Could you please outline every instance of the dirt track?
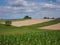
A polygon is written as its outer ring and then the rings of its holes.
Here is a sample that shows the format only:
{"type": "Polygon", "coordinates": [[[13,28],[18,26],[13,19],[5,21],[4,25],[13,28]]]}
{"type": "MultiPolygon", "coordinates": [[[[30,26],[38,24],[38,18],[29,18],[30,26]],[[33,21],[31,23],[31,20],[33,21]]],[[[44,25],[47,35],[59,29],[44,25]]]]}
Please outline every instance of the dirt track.
{"type": "Polygon", "coordinates": [[[60,30],[60,23],[56,24],[48,26],[46,26],[39,29],[47,29],[56,30],[60,30]]]}
{"type": "Polygon", "coordinates": [[[53,19],[30,19],[28,20],[20,21],[12,22],[12,25],[15,26],[19,27],[20,26],[26,26],[34,24],[36,24],[49,21],[53,19]]]}

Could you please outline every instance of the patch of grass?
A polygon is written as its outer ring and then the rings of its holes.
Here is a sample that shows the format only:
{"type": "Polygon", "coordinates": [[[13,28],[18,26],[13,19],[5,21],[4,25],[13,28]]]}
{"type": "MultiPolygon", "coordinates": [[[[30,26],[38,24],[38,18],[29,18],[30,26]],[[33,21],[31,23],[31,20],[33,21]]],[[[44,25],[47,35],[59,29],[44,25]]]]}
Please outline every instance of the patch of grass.
{"type": "Polygon", "coordinates": [[[0,35],[0,45],[60,45],[60,38],[59,34],[60,36],[60,31],[48,31],[44,32],[37,32],[31,33],[21,34],[9,35],[0,35]]]}
{"type": "Polygon", "coordinates": [[[14,22],[15,21],[19,21],[28,20],[30,19],[0,19],[0,22],[4,22],[9,20],[10,21],[14,22]]]}
{"type": "Polygon", "coordinates": [[[0,27],[0,35],[3,34],[9,34],[7,35],[12,34],[22,34],[32,32],[38,32],[43,30],[38,30],[25,27],[19,27],[7,26],[1,24],[0,27]]]}

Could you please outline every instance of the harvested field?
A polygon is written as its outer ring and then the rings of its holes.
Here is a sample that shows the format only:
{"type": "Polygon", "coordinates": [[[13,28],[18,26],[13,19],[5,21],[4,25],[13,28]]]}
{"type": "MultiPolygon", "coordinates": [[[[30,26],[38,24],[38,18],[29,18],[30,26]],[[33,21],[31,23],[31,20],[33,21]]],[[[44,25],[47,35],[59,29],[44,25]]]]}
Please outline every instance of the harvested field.
{"type": "Polygon", "coordinates": [[[52,25],[43,27],[39,28],[41,29],[47,29],[56,30],[60,30],[60,23],[52,25]]]}
{"type": "Polygon", "coordinates": [[[54,19],[30,19],[28,20],[20,21],[12,22],[12,26],[18,26],[16,27],[22,26],[26,26],[30,25],[35,24],[46,22],[54,19]]]}

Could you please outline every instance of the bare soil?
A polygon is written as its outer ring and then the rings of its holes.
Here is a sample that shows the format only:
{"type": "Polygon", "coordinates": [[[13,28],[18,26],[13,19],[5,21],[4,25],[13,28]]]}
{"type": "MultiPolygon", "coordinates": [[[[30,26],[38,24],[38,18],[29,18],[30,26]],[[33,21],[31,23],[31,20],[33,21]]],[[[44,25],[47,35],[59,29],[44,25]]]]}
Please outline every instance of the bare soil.
{"type": "Polygon", "coordinates": [[[29,20],[19,21],[12,22],[12,26],[18,26],[16,27],[25,26],[36,24],[46,22],[54,19],[27,19],[29,20]]]}
{"type": "Polygon", "coordinates": [[[52,25],[43,27],[39,28],[41,29],[47,29],[56,30],[60,30],[60,23],[52,25]]]}

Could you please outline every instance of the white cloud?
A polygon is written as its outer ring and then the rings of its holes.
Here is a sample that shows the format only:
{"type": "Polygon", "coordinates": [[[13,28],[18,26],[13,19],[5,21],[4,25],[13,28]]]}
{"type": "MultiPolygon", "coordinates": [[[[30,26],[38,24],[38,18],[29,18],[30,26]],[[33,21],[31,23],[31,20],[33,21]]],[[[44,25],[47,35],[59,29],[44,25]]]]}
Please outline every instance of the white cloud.
{"type": "Polygon", "coordinates": [[[60,12],[60,5],[55,4],[51,3],[46,3],[44,2],[40,3],[30,2],[28,3],[27,1],[23,0],[12,0],[14,1],[10,0],[12,1],[8,1],[7,0],[8,4],[7,6],[0,6],[0,14],[3,15],[1,14],[6,15],[10,15],[12,18],[15,14],[15,17],[13,18],[20,17],[22,15],[48,15],[60,14],[60,13],[57,12],[60,12]],[[53,14],[53,13],[54,13],[55,14],[53,14]],[[18,15],[18,16],[17,17],[17,15],[18,15]]]}
{"type": "Polygon", "coordinates": [[[55,5],[51,4],[44,4],[45,7],[53,7],[55,5]]]}
{"type": "Polygon", "coordinates": [[[27,1],[23,0],[13,0],[15,1],[8,3],[11,5],[20,5],[27,6],[28,5],[27,1]]]}

